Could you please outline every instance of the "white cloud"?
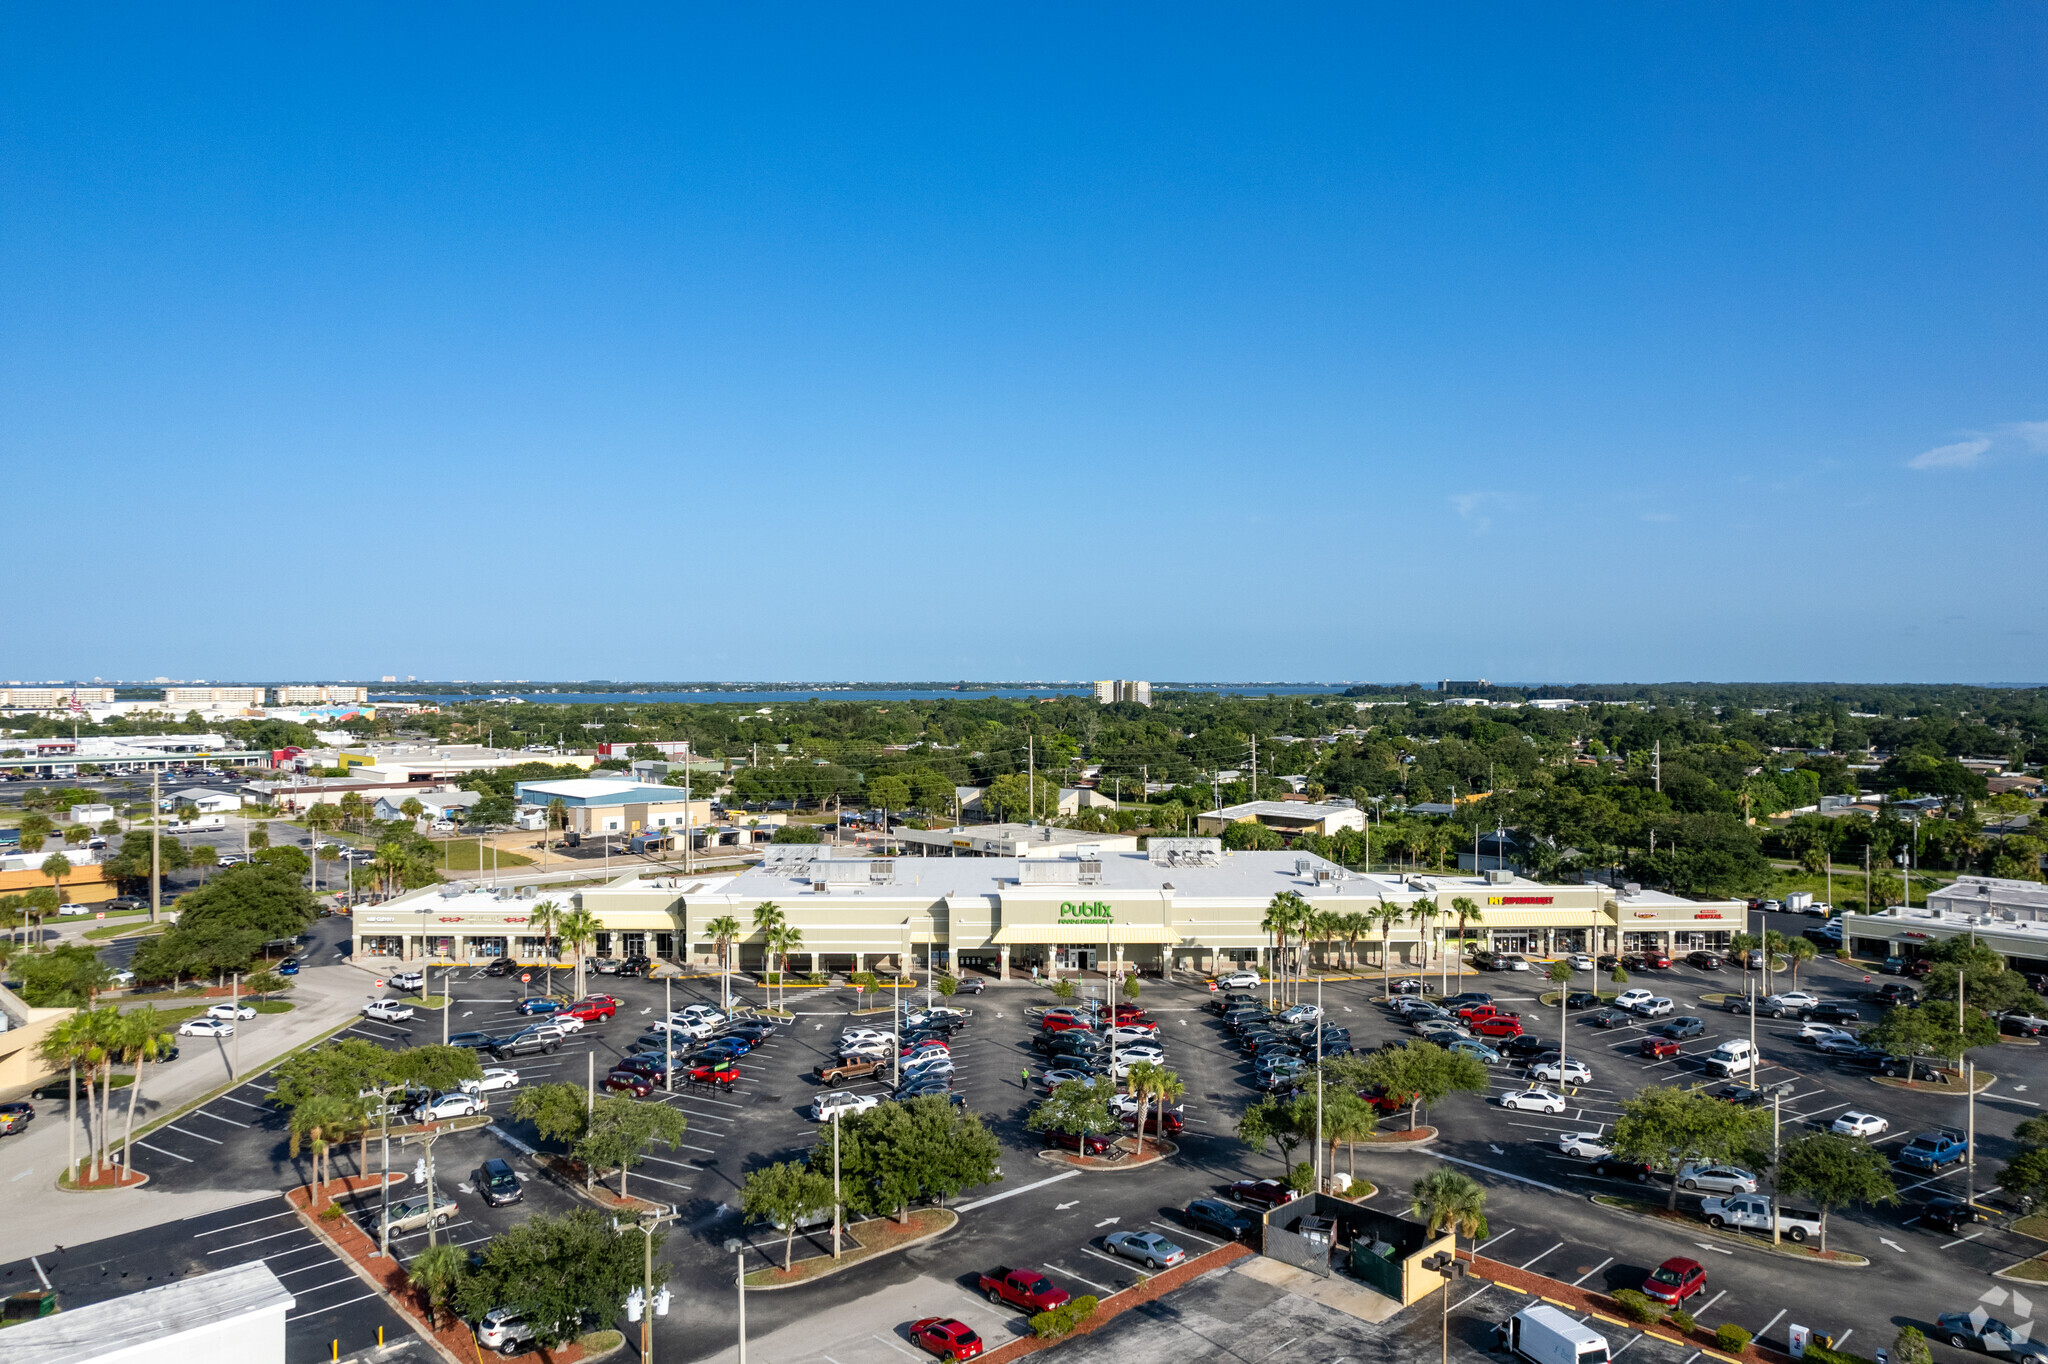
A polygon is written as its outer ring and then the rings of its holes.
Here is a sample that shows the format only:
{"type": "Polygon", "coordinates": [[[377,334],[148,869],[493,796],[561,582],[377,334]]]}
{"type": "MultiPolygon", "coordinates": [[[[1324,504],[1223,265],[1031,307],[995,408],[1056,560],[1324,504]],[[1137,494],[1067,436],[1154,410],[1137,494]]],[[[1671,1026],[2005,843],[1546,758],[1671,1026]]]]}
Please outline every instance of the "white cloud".
{"type": "Polygon", "coordinates": [[[1489,509],[1505,501],[1504,495],[1496,492],[1469,492],[1452,495],[1449,500],[1460,518],[1469,523],[1477,533],[1484,533],[1490,530],[1492,521],[1489,509]]]}
{"type": "Polygon", "coordinates": [[[2048,453],[2048,421],[2011,423],[2008,429],[2032,449],[2038,452],[2048,453]]]}
{"type": "Polygon", "coordinates": [[[1977,438],[1927,450],[1907,461],[1907,467],[1919,470],[1958,469],[1974,467],[1982,455],[1990,449],[1993,443],[1989,438],[1977,438]]]}

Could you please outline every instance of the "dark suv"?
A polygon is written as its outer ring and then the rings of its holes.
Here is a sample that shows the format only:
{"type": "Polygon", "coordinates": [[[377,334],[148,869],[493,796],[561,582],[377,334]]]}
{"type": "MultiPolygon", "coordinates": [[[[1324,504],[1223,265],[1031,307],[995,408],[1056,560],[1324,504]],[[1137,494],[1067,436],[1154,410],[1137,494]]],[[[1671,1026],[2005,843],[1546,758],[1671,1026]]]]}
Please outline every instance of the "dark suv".
{"type": "Polygon", "coordinates": [[[513,1036],[497,1038],[491,1041],[488,1048],[494,1057],[501,1059],[518,1056],[537,1054],[552,1054],[559,1050],[561,1043],[558,1037],[532,1032],[524,1032],[513,1036]]]}
{"type": "Polygon", "coordinates": [[[1860,1012],[1854,1005],[1831,1002],[1824,1002],[1800,1011],[1800,1017],[1804,1020],[1831,1023],[1857,1023],[1863,1021],[1860,1012]]]}
{"type": "Polygon", "coordinates": [[[495,1207],[520,1202],[523,1197],[523,1190],[516,1174],[504,1159],[494,1158],[485,1161],[472,1176],[473,1185],[489,1206],[495,1207]]]}

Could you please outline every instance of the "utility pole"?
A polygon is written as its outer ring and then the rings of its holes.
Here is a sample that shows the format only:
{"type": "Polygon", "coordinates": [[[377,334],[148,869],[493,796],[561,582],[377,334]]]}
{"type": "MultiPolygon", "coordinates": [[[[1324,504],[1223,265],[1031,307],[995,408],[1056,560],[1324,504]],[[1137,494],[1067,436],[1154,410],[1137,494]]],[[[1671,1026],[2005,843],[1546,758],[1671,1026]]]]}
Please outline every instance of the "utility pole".
{"type": "Polygon", "coordinates": [[[744,1265],[744,1252],[740,1252],[737,1257],[736,1285],[738,1292],[738,1364],[746,1364],[745,1276],[744,1265]]]}
{"type": "Polygon", "coordinates": [[[1654,790],[1661,793],[1661,740],[1653,740],[1653,782],[1654,790]]]}
{"type": "Polygon", "coordinates": [[[1865,908],[1864,912],[1868,914],[1876,912],[1873,906],[1872,897],[1871,844],[1867,841],[1864,855],[1866,883],[1865,908]]]}
{"type": "Polygon", "coordinates": [[[1250,767],[1249,800],[1257,800],[1257,742],[1256,735],[1252,735],[1250,743],[1250,767]]]}
{"type": "Polygon", "coordinates": [[[233,1030],[233,1041],[231,1063],[231,1075],[238,1077],[241,1069],[239,1063],[239,1043],[242,1032],[239,1008],[239,988],[240,972],[235,972],[232,978],[232,1007],[233,1019],[230,1025],[233,1030]]]}
{"type": "MultiPolygon", "coordinates": [[[[1773,1094],[1773,1170],[1777,1170],[1781,1138],[1782,1102],[1782,1091],[1773,1094]]],[[[1779,1201],[1775,1196],[1772,1201],[1772,1243],[1775,1247],[1781,1244],[1781,1232],[1778,1213],[1779,1201]]],[[[1776,1178],[1774,1174],[1773,1179],[1774,1194],[1776,1190],[1776,1178]]],[[[1754,1053],[1752,1049],[1752,1063],[1754,1062],[1754,1053]]],[[[1752,1064],[1752,1076],[1755,1070],[1752,1064]]],[[[1754,1016],[1752,1012],[1752,1029],[1754,1016]]]]}
{"type": "Polygon", "coordinates": [[[150,818],[151,840],[151,906],[150,921],[153,925],[158,921],[161,903],[160,828],[160,769],[151,768],[151,805],[150,818]]]}
{"type": "Polygon", "coordinates": [[[389,1229],[390,1141],[388,1121],[388,1096],[392,1090],[403,1090],[409,1087],[405,1082],[359,1092],[359,1099],[374,1096],[378,1099],[382,1151],[381,1200],[379,1248],[375,1254],[380,1257],[389,1257],[389,1229]]]}
{"type": "MultiPolygon", "coordinates": [[[[1317,976],[1317,1018],[1315,1024],[1317,1031],[1316,1060],[1316,1187],[1318,1192],[1324,1191],[1323,1148],[1324,1144],[1323,1099],[1323,1075],[1321,1069],[1323,1054],[1322,975],[1317,976]]],[[[1142,1140],[1142,1112],[1141,1108],[1141,1144],[1142,1140]]]]}
{"type": "Polygon", "coordinates": [[[1974,1062],[1964,1061],[1967,1104],[1966,1111],[1966,1150],[1965,1154],[1966,1174],[1966,1206],[1974,1205],[1975,1187],[1974,1169],[1975,1165],[1974,1080],[1974,1062]]]}
{"type": "Polygon", "coordinates": [[[638,1230],[643,1236],[643,1281],[640,1317],[641,1329],[640,1356],[641,1364],[652,1364],[652,1320],[654,1315],[667,1315],[669,1289],[664,1288],[658,1298],[655,1293],[652,1278],[652,1237],[656,1229],[665,1223],[675,1220],[678,1214],[671,1204],[667,1212],[646,1212],[629,1224],[622,1224],[616,1216],[612,1220],[613,1231],[622,1235],[626,1230],[638,1230]]]}
{"type": "Polygon", "coordinates": [[[833,1256],[836,1261],[841,1257],[842,1210],[840,1184],[840,1110],[836,1107],[833,1114],[833,1180],[834,1194],[833,1217],[833,1256]]]}
{"type": "MultiPolygon", "coordinates": [[[[1749,1009],[1750,1053],[1751,1066],[1748,1073],[1751,1091],[1755,1092],[1757,1087],[1756,1046],[1756,979],[1752,973],[1748,982],[1749,1009]]],[[[1765,960],[1768,967],[1769,956],[1766,949],[1765,960]]]]}
{"type": "Polygon", "coordinates": [[[1035,821],[1035,749],[1033,736],[1027,735],[1027,823],[1035,821]]]}
{"type": "Polygon", "coordinates": [[[421,1162],[426,1199],[427,1224],[426,1228],[429,1246],[436,1244],[434,1185],[435,1173],[434,1144],[443,1133],[442,1129],[433,1126],[427,1132],[401,1138],[401,1145],[423,1144],[424,1152],[421,1162]]]}
{"type": "Polygon", "coordinates": [[[674,1059],[673,1052],[673,1023],[672,990],[673,976],[663,978],[665,999],[663,1033],[664,1041],[664,1089],[672,1096],[674,1059]]]}

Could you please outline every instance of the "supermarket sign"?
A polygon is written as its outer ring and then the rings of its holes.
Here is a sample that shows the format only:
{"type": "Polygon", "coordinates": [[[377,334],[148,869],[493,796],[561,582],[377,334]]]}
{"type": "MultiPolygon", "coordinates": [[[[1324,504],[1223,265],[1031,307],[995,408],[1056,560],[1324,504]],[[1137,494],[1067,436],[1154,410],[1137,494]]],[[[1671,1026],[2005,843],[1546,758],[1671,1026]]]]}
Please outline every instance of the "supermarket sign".
{"type": "Polygon", "coordinates": [[[1526,906],[1549,905],[1555,901],[1553,896],[1488,896],[1486,903],[1490,906],[1526,906]]]}

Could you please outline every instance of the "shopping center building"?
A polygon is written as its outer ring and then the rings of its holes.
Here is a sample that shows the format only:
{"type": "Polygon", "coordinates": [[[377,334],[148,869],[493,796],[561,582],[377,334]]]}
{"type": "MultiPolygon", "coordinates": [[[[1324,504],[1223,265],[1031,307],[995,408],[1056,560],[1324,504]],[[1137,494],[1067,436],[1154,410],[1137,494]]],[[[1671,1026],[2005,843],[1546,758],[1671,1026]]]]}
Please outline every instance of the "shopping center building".
{"type": "Polygon", "coordinates": [[[1911,958],[1950,938],[1966,936],[2003,954],[2010,965],[2029,973],[2048,973],[2048,885],[2033,881],[1979,876],[1964,876],[1928,895],[1924,904],[1907,908],[1896,905],[1877,915],[1854,915],[1846,917],[1844,935],[1854,956],[1881,958],[1892,956],[1911,958]]]}
{"type": "MultiPolygon", "coordinates": [[[[803,938],[789,964],[795,972],[838,972],[915,965],[991,972],[1096,970],[1116,959],[1144,971],[1217,971],[1236,964],[1270,964],[1277,945],[1261,927],[1276,896],[1291,891],[1320,913],[1358,913],[1380,903],[1434,909],[1405,917],[1390,936],[1395,968],[1433,966],[1457,932],[1455,900],[1467,900],[1479,913],[1464,929],[1468,945],[1536,955],[1572,951],[1723,949],[1745,921],[1740,901],[1698,902],[1628,887],[1546,885],[1499,872],[1478,876],[1363,874],[1296,852],[1225,852],[1213,838],[1153,839],[1146,851],[1096,851],[1059,857],[858,858],[819,845],[774,845],[763,863],[735,874],[632,876],[576,891],[435,886],[355,912],[357,958],[540,958],[547,947],[529,928],[533,907],[542,897],[589,910],[602,926],[596,956],[647,955],[681,964],[716,966],[718,954],[708,925],[728,915],[742,925],[737,964],[743,971],[764,969],[764,937],[753,921],[756,907],[772,901],[803,938]]],[[[1374,931],[1312,945],[1316,960],[1378,962],[1380,935],[1374,931]]]]}

